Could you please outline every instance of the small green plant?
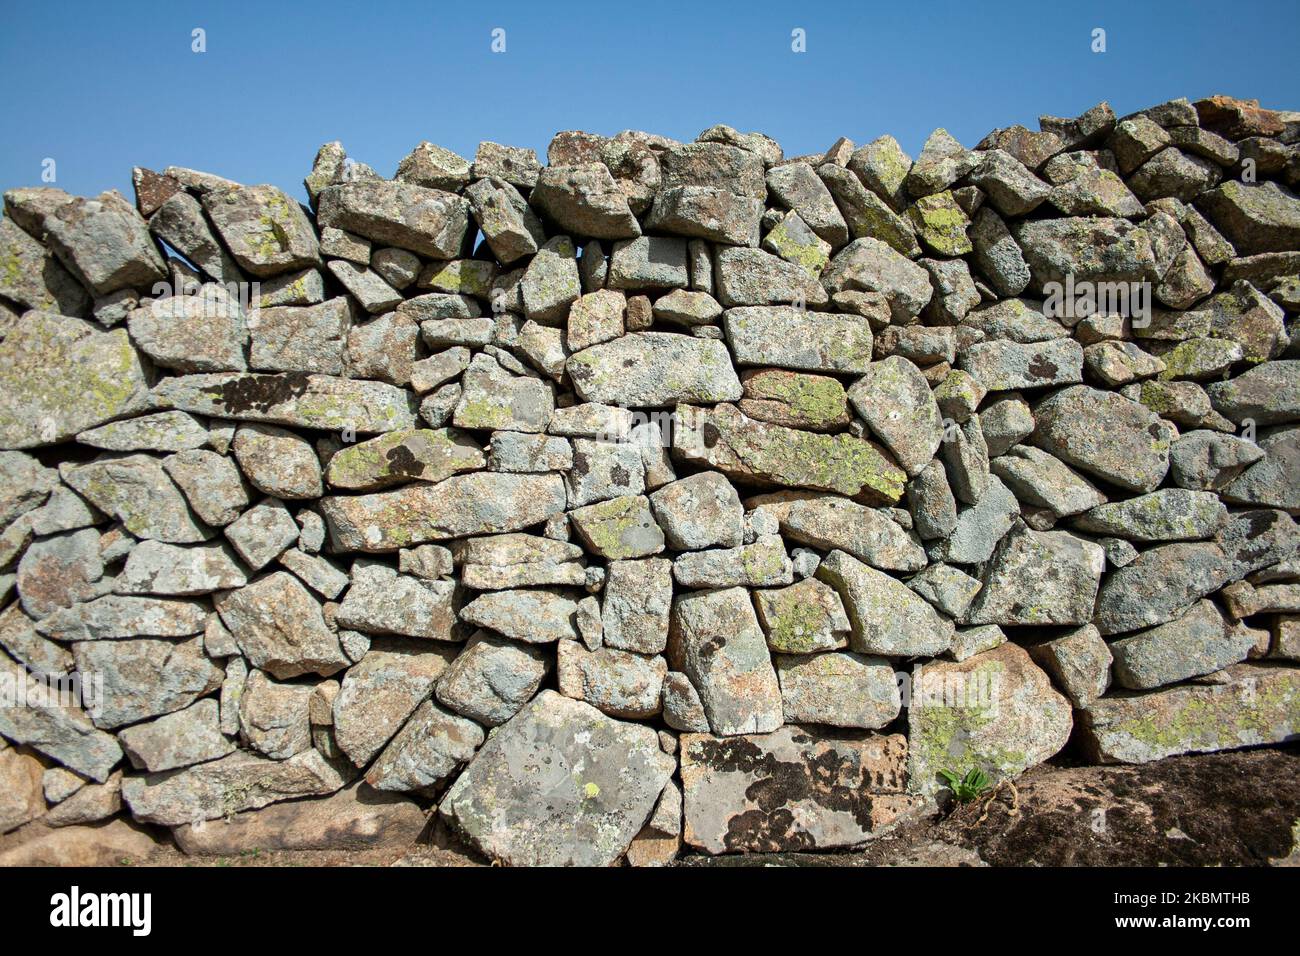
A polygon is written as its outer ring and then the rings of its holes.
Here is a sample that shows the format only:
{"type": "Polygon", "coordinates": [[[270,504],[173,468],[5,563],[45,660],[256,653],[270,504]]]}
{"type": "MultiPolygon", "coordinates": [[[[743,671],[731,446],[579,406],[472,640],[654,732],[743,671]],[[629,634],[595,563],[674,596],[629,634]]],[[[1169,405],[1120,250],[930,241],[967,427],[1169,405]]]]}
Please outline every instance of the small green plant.
{"type": "Polygon", "coordinates": [[[957,802],[962,803],[968,803],[976,799],[990,788],[991,782],[988,777],[980,768],[976,767],[967,772],[964,777],[959,777],[955,772],[945,769],[939,771],[939,775],[944,779],[957,802]]]}

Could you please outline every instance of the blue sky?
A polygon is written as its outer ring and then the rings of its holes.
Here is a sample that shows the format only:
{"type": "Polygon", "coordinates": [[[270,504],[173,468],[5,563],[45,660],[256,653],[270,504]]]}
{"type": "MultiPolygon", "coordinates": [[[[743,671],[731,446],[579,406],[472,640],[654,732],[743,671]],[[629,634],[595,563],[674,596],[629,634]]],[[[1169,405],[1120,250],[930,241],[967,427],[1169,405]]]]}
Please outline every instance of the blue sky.
{"type": "Polygon", "coordinates": [[[1208,2],[906,2],[802,3],[610,2],[512,4],[317,0],[301,4],[226,0],[121,3],[1,1],[0,71],[10,99],[0,126],[0,188],[39,184],[43,159],[56,159],[58,186],[80,195],[129,186],[131,166],[192,165],[242,182],[272,182],[303,198],[301,182],[320,143],[335,139],[387,177],[413,145],[425,138],[471,158],[480,138],[543,150],[557,130],[581,129],[608,134],[634,127],[686,140],[718,121],[770,134],[792,155],[823,150],[842,134],[862,143],[888,131],[915,155],[929,130],[943,125],[969,147],[993,127],[1022,123],[1035,128],[1038,114],[1074,115],[1106,98],[1121,114],[1183,94],[1193,98],[1219,92],[1260,99],[1264,106],[1300,109],[1300,6],[1293,0],[1254,0],[1240,7],[1208,2]],[[1091,31],[1106,29],[1107,52],[1091,53],[1091,31]],[[206,30],[207,53],[191,52],[191,30],[206,30]],[[491,31],[506,30],[506,53],[491,53],[491,31]],[[806,53],[791,52],[791,30],[806,30],[806,53]]]}

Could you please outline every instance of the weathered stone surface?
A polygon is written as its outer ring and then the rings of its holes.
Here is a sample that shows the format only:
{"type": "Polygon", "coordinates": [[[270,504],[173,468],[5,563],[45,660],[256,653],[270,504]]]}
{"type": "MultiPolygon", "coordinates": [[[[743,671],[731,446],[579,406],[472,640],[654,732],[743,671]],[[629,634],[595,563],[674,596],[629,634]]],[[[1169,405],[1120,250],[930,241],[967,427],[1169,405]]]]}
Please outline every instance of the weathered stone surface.
{"type": "Polygon", "coordinates": [[[436,484],[419,483],[369,495],[327,497],[321,500],[321,508],[334,540],[346,550],[373,552],[391,551],[425,542],[479,534],[513,531],[537,524],[565,509],[564,481],[557,475],[524,475],[477,473],[454,476],[436,484]]]}
{"type": "Polygon", "coordinates": [[[724,736],[747,733],[761,733],[776,729],[782,722],[780,690],[763,635],[747,593],[742,587],[681,595],[674,601],[668,648],[669,660],[674,669],[687,675],[698,692],[713,733],[724,736]]]}
{"type": "Polygon", "coordinates": [[[1066,337],[1043,342],[1023,343],[995,340],[976,343],[963,350],[959,357],[959,367],[968,372],[988,391],[1007,391],[1078,383],[1082,381],[1085,352],[1076,342],[1066,337]]]}
{"type": "Polygon", "coordinates": [[[847,647],[850,624],[840,597],[829,585],[813,578],[806,578],[785,588],[760,590],[755,592],[755,606],[769,646],[772,651],[787,654],[808,654],[847,647]]]}
{"type": "MultiPolygon", "coordinates": [[[[1105,505],[1106,497],[1088,481],[1055,458],[1039,449],[1027,446],[1019,446],[989,463],[990,471],[998,476],[1020,501],[1032,507],[1045,508],[1058,518],[1076,514],[1105,505]]],[[[1076,521],[1076,526],[1089,530],[1086,526],[1076,521]]]]}
{"type": "Polygon", "coordinates": [[[347,490],[373,491],[414,480],[439,482],[459,472],[483,468],[486,463],[481,447],[471,436],[455,429],[407,429],[388,433],[343,449],[332,456],[325,477],[331,487],[347,490]]]}
{"type": "Polygon", "coordinates": [[[673,594],[672,583],[672,563],[664,559],[650,559],[610,561],[607,568],[601,616],[603,644],[609,647],[644,654],[663,653],[667,643],[673,594]]]}
{"type": "Polygon", "coordinates": [[[750,420],[732,405],[720,405],[710,409],[679,405],[673,435],[673,452],[686,460],[705,464],[734,479],[762,481],[769,484],[835,492],[848,496],[865,495],[891,502],[901,499],[907,475],[882,449],[870,442],[847,434],[823,435],[750,420]]]}
{"type": "Polygon", "coordinates": [[[111,420],[143,411],[147,408],[148,387],[141,361],[125,330],[99,331],[81,320],[46,312],[29,313],[0,341],[0,448],[27,448],[56,443],[111,420]]]}
{"type": "Polygon", "coordinates": [[[1037,532],[1019,523],[999,543],[985,572],[982,588],[965,620],[972,624],[1027,625],[1082,625],[1089,623],[1105,563],[1102,546],[1062,531],[1037,532]]]}
{"type": "Polygon", "coordinates": [[[213,600],[223,622],[236,638],[243,653],[253,665],[282,680],[310,673],[327,676],[347,667],[350,662],[343,653],[336,636],[326,625],[319,604],[293,575],[277,570],[240,589],[220,594],[213,600]]]}
{"type": "Polygon", "coordinates": [[[1225,684],[1187,684],[1147,693],[1111,695],[1095,701],[1081,714],[1081,736],[1092,759],[1106,763],[1142,763],[1177,754],[1220,750],[1280,742],[1297,734],[1296,703],[1300,685],[1296,669],[1277,665],[1237,664],[1227,669],[1225,684]]]}
{"type": "Polygon", "coordinates": [[[107,780],[112,769],[122,758],[122,750],[114,736],[98,729],[82,705],[98,710],[102,695],[90,688],[83,694],[70,694],[67,688],[60,689],[37,679],[6,655],[0,654],[0,678],[4,679],[6,690],[12,690],[16,702],[21,700],[25,705],[0,707],[0,735],[13,743],[26,746],[81,775],[100,782],[107,780]]]}
{"type": "Polygon", "coordinates": [[[1077,518],[1073,525],[1081,530],[1144,542],[1202,539],[1212,537],[1226,518],[1226,509],[1216,496],[1210,492],[1175,489],[1164,489],[1147,495],[1096,507],[1077,518]]]}
{"type": "Polygon", "coordinates": [[[1215,410],[1239,425],[1248,419],[1260,426],[1278,424],[1300,419],[1300,360],[1283,360],[1261,364],[1228,381],[1215,383],[1207,388],[1215,410]]]}
{"type": "Polygon", "coordinates": [[[724,345],[720,342],[671,333],[644,332],[631,334],[577,352],[567,360],[566,369],[579,396],[587,401],[627,406],[660,406],[688,402],[735,401],[741,397],[742,389],[724,345]]]}
{"type": "Polygon", "coordinates": [[[202,202],[217,231],[240,267],[255,276],[270,276],[319,264],[319,247],[315,230],[300,206],[280,190],[270,185],[235,186],[204,191],[202,202]]]}
{"type": "Polygon", "coordinates": [[[607,647],[589,651],[576,641],[561,640],[557,646],[557,686],[562,695],[591,704],[610,716],[634,719],[647,719],[659,713],[662,682],[668,668],[663,657],[648,657],[607,647]]]}
{"type": "Polygon", "coordinates": [[[753,306],[727,309],[723,317],[728,344],[738,365],[775,366],[800,370],[840,373],[864,373],[871,367],[872,335],[869,323],[860,317],[813,312],[786,306],[753,306]]]}
{"type": "Polygon", "coordinates": [[[790,428],[827,432],[839,431],[849,423],[849,413],[845,389],[839,381],[829,376],[804,374],[774,369],[760,369],[744,372],[741,377],[744,395],[738,406],[741,412],[749,418],[790,428]]]}
{"type": "Polygon", "coordinates": [[[679,556],[673,563],[673,577],[680,586],[691,588],[765,587],[787,585],[793,582],[793,568],[780,535],[760,535],[754,543],[735,548],[687,552],[679,556]]]}
{"type": "Polygon", "coordinates": [[[902,735],[833,734],[786,726],[771,734],[723,738],[691,733],[681,739],[686,843],[710,853],[800,851],[851,846],[866,842],[876,830],[890,824],[909,801],[903,795],[907,746],[902,735]]]}
{"type": "Polygon", "coordinates": [[[664,549],[665,541],[663,532],[650,509],[649,500],[641,495],[615,498],[569,511],[569,518],[586,547],[598,556],[613,560],[620,560],[643,557],[658,553],[664,549]]]}
{"type": "Polygon", "coordinates": [[[1114,658],[1115,681],[1119,686],[1137,690],[1149,689],[1214,672],[1245,659],[1254,642],[1254,636],[1245,631],[1232,631],[1221,613],[1212,601],[1202,600],[1179,618],[1114,642],[1109,646],[1114,658]]]}
{"type": "Polygon", "coordinates": [[[155,541],[143,541],[131,550],[123,569],[116,579],[115,590],[120,594],[150,594],[172,596],[194,596],[243,586],[247,581],[247,577],[229,548],[221,544],[190,546],[171,545],[155,541]]]}
{"type": "Polygon", "coordinates": [[[657,736],[648,728],[611,720],[589,705],[545,690],[480,749],[479,753],[444,796],[438,812],[487,856],[510,865],[609,865],[617,861],[648,818],[663,787],[673,771],[673,760],[659,749],[657,736]],[[546,802],[537,801],[539,771],[546,776],[541,788],[550,795],[546,802]]]}
{"type": "Polygon", "coordinates": [[[1081,384],[1056,392],[1034,408],[1036,427],[1032,437],[1034,444],[1064,461],[1130,491],[1145,492],[1154,490],[1168,471],[1169,447],[1173,437],[1172,429],[1147,408],[1113,393],[1106,393],[1081,384]]]}
{"type": "Polygon", "coordinates": [[[1028,653],[1012,642],[957,663],[930,662],[917,665],[913,673],[911,705],[908,710],[908,788],[913,792],[932,795],[945,785],[937,772],[944,769],[961,776],[978,767],[994,781],[1013,777],[1059,752],[1069,737],[1073,722],[1069,703],[1053,689],[1047,675],[1032,662],[1028,653]]]}
{"type": "MultiPolygon", "coordinates": [[[[384,750],[366,775],[366,782],[377,790],[422,792],[437,785],[470,759],[485,739],[483,729],[472,721],[449,712],[430,700],[421,704],[403,727],[384,750]]],[[[412,840],[423,827],[424,819],[422,813],[419,817],[420,826],[413,829],[412,840]]]]}
{"type": "Polygon", "coordinates": [[[845,552],[836,550],[827,555],[817,569],[816,577],[836,590],[842,600],[850,622],[849,647],[858,653],[891,657],[931,656],[942,652],[950,647],[954,626],[899,580],[864,564],[845,552]]]}
{"type": "Polygon", "coordinates": [[[375,179],[348,182],[328,187],[321,192],[318,203],[320,224],[340,228],[383,244],[397,247],[436,259],[454,259],[462,246],[469,219],[469,202],[451,193],[403,182],[393,182],[375,179]]]}
{"type": "Polygon", "coordinates": [[[73,645],[72,649],[78,672],[93,675],[102,685],[100,706],[90,713],[96,727],[110,729],[180,710],[220,686],[223,673],[204,656],[200,640],[196,638],[177,643],[164,640],[123,640],[82,642],[73,645]]]}
{"type": "Polygon", "coordinates": [[[926,554],[916,539],[883,512],[833,495],[800,494],[774,495],[764,499],[761,507],[771,512],[778,520],[781,532],[787,539],[826,551],[841,550],[876,568],[907,573],[919,570],[926,565],[926,554]]]}
{"type": "Polygon", "coordinates": [[[1212,542],[1190,542],[1162,545],[1140,553],[1134,562],[1109,574],[1099,590],[1093,621],[1103,635],[1121,633],[1162,623],[1178,616],[1200,598],[1216,590],[1231,578],[1231,564],[1222,547],[1212,542]]]}
{"type": "Polygon", "coordinates": [[[1110,684],[1113,657],[1110,648],[1092,625],[1086,625],[1060,637],[1030,646],[1028,650],[1033,660],[1053,677],[1056,684],[1076,708],[1085,709],[1105,693],[1110,684]]]}
{"type": "Polygon", "coordinates": [[[296,373],[272,375],[227,373],[221,374],[179,376],[163,379],[154,389],[152,395],[159,403],[195,413],[243,421],[253,421],[330,431],[350,429],[361,435],[412,427],[415,419],[414,403],[407,391],[384,383],[296,373]]]}
{"type": "Polygon", "coordinates": [[[371,634],[389,634],[438,640],[451,640],[455,614],[451,605],[456,585],[450,581],[433,581],[398,573],[388,566],[379,562],[362,559],[354,563],[351,575],[351,584],[335,615],[338,625],[371,634]]]}
{"type": "Polygon", "coordinates": [[[1048,283],[1055,282],[1065,284],[1067,276],[1073,276],[1073,282],[1133,282],[1155,280],[1155,261],[1148,232],[1122,219],[1092,217],[1028,220],[1011,227],[1012,234],[1019,245],[1029,266],[1035,288],[1041,290],[1048,283]]]}
{"type": "Polygon", "coordinates": [[[13,748],[0,750],[0,796],[0,834],[6,833],[27,823],[44,813],[45,805],[42,789],[43,766],[35,756],[13,748]]]}
{"type": "Polygon", "coordinates": [[[901,700],[893,668],[884,658],[872,658],[846,652],[799,655],[777,654],[774,662],[781,689],[785,720],[791,723],[809,723],[849,728],[878,729],[891,723],[901,711],[901,700]]]}
{"type": "Polygon", "coordinates": [[[486,631],[479,631],[455,658],[437,682],[436,691],[437,700],[448,708],[486,726],[496,726],[510,719],[532,698],[551,668],[551,659],[545,648],[494,636],[486,631]]]}
{"type": "Polygon", "coordinates": [[[362,660],[347,671],[333,705],[334,735],[339,747],[356,766],[364,767],[398,731],[420,703],[429,697],[437,681],[456,655],[454,650],[436,645],[391,641],[377,641],[362,660]]]}
{"type": "Polygon", "coordinates": [[[576,627],[577,600],[561,591],[542,589],[522,589],[483,593],[463,607],[459,613],[460,619],[476,626],[487,628],[508,637],[530,643],[547,643],[559,640],[577,640],[579,636],[576,627]]]}
{"type": "Polygon", "coordinates": [[[65,534],[57,535],[34,542],[25,551],[18,565],[15,583],[23,609],[34,618],[41,618],[57,610],[96,597],[99,590],[97,585],[103,574],[104,566],[99,547],[99,534],[93,529],[88,528],[65,534]]]}
{"type": "Polygon", "coordinates": [[[92,199],[71,196],[40,221],[48,243],[63,264],[88,288],[102,296],[127,287],[147,288],[166,276],[164,263],[143,219],[117,191],[109,190],[92,199]]]}
{"type": "Polygon", "coordinates": [[[345,777],[314,750],[308,750],[285,761],[275,761],[243,752],[233,753],[221,759],[176,771],[124,778],[121,795],[137,821],[172,826],[218,819],[287,799],[333,793],[346,785],[345,777]]]}
{"type": "Polygon", "coordinates": [[[861,238],[855,240],[838,252],[822,277],[822,284],[831,294],[846,290],[853,290],[882,293],[887,298],[894,321],[902,325],[921,313],[933,295],[927,272],[883,242],[872,238],[861,238]]]}
{"type": "Polygon", "coordinates": [[[1245,183],[1230,178],[1198,198],[1197,203],[1217,228],[1232,243],[1238,255],[1247,256],[1263,253],[1293,250],[1300,246],[1300,201],[1293,193],[1273,182],[1245,183]]]}
{"type": "Polygon", "coordinates": [[[858,413],[896,458],[909,475],[918,474],[935,455],[943,436],[942,418],[928,383],[914,364],[906,359],[895,356],[870,364],[863,376],[848,390],[848,399],[858,413]]]}
{"type": "Polygon", "coordinates": [[[119,740],[134,768],[153,772],[160,772],[224,757],[236,749],[236,745],[219,731],[218,701],[205,697],[183,710],[126,728],[119,733],[119,740]]]}

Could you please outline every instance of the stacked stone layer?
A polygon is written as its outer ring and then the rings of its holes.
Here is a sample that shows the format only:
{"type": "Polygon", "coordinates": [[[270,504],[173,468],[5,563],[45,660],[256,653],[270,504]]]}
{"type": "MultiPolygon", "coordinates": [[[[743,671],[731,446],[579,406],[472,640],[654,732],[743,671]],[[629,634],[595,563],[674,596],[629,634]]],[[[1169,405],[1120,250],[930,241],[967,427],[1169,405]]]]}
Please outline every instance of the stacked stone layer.
{"type": "Polygon", "coordinates": [[[1079,117],[993,131],[972,150],[937,129],[914,160],[889,136],[790,159],[770,137],[717,125],[687,144],[640,132],[557,134],[543,166],[532,151],[483,142],[472,162],[426,141],[387,180],[328,143],[307,176],[308,207],[271,185],[245,186],[195,169],[135,170],[135,204],[113,191],[85,200],[51,188],[11,189],[0,225],[0,564],[6,606],[0,614],[0,829],[92,823],[119,814],[167,828],[189,852],[220,852],[232,834],[308,847],[322,832],[417,831],[429,805],[483,854],[510,864],[662,864],[687,847],[710,853],[852,847],[943,797],[944,773],[1011,777],[1059,752],[1070,741],[1096,762],[1128,762],[1281,741],[1300,733],[1300,202],[1300,115],[1218,96],[1169,102],[1121,119],[1104,103],[1079,117]]]}

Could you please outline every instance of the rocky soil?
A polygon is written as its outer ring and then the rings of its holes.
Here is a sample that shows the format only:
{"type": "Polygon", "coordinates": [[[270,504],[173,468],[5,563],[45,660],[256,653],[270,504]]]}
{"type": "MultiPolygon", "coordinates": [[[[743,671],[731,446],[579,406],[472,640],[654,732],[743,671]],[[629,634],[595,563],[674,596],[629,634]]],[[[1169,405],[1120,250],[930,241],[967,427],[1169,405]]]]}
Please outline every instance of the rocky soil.
{"type": "Polygon", "coordinates": [[[87,199],[42,186],[5,192],[0,247],[0,831],[0,861],[72,862],[90,838],[113,858],[151,857],[159,831],[196,860],[331,851],[378,862],[431,827],[438,842],[409,861],[446,863],[460,854],[510,865],[663,865],[686,855],[789,854],[941,844],[964,862],[1256,862],[1285,854],[1295,810],[1283,799],[1220,834],[1177,814],[1244,800],[1295,774],[1291,750],[1176,759],[1296,739],[1300,719],[1300,114],[1218,95],[1117,116],[1109,107],[994,131],[970,149],[939,128],[914,159],[890,136],[791,158],[770,137],[715,125],[688,144],[641,132],[556,134],[543,165],[531,150],[483,142],[472,161],[424,141],[386,178],[327,143],[305,179],[306,205],[272,185],[243,185],[197,169],[134,170],[135,202],[112,191],[87,199]],[[988,798],[932,824],[950,779],[979,769],[995,785],[988,798]]]}

